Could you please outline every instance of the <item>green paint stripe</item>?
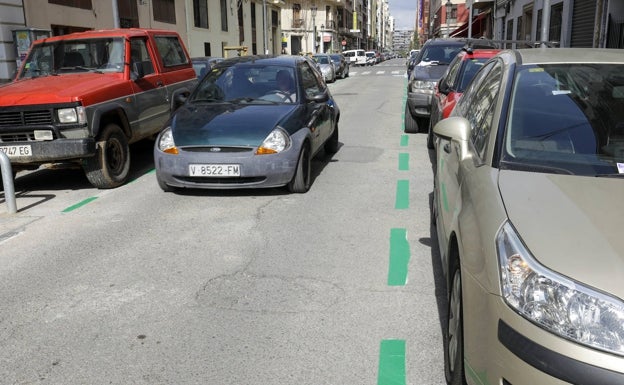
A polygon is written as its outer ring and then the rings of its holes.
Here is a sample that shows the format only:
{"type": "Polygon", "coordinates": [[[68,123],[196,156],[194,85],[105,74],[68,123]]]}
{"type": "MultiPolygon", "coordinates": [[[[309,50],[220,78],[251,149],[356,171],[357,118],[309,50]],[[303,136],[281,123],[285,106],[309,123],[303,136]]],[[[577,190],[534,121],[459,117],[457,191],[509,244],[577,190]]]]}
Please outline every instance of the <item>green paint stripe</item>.
{"type": "Polygon", "coordinates": [[[404,147],[408,145],[409,136],[407,135],[402,135],[401,137],[400,146],[402,146],[404,147]]]}
{"type": "Polygon", "coordinates": [[[390,235],[390,254],[388,274],[387,284],[390,286],[404,286],[407,282],[408,266],[410,258],[410,247],[408,242],[406,229],[396,228],[392,228],[390,235]]]}
{"type": "Polygon", "coordinates": [[[64,212],[69,212],[79,208],[98,198],[96,197],[91,197],[82,201],[63,210],[61,211],[64,212]]]}
{"type": "Polygon", "coordinates": [[[409,170],[409,154],[407,153],[400,153],[399,156],[399,169],[400,171],[404,171],[409,170]]]}
{"type": "Polygon", "coordinates": [[[380,348],[378,379],[377,384],[380,385],[406,385],[405,354],[405,340],[382,340],[380,348]]]}
{"type": "Polygon", "coordinates": [[[396,197],[395,206],[396,209],[407,209],[409,206],[409,180],[398,180],[397,183],[396,197]]]}

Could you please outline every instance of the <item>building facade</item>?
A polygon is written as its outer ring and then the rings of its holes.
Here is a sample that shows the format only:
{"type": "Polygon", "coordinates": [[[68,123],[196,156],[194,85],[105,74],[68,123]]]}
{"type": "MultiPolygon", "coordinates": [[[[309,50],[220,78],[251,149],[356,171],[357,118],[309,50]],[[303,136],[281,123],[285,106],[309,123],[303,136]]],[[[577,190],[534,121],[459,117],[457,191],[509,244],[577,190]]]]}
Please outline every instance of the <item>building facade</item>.
{"type": "Polygon", "coordinates": [[[575,1],[569,0],[418,0],[417,23],[419,27],[418,34],[422,44],[428,38],[448,36],[455,37],[481,37],[509,41],[507,47],[518,47],[549,42],[553,46],[568,47],[624,48],[624,1],[618,0],[575,1]]]}

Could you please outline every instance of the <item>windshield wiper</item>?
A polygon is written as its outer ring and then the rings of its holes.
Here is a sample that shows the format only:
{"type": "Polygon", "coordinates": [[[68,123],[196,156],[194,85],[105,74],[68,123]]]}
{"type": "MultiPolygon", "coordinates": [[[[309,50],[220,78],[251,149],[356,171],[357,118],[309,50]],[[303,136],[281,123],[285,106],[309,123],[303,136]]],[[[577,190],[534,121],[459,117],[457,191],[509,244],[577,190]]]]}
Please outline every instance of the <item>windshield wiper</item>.
{"type": "Polygon", "coordinates": [[[232,99],[227,101],[231,103],[236,103],[243,102],[250,103],[256,100],[255,98],[249,97],[241,97],[239,98],[232,99]]]}

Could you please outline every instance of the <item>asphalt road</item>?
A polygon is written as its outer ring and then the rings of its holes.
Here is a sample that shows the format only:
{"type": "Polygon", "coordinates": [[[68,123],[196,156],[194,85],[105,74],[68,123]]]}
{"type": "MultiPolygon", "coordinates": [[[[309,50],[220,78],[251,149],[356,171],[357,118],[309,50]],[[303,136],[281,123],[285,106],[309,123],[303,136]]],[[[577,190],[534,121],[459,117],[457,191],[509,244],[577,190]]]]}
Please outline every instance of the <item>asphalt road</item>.
{"type": "Polygon", "coordinates": [[[150,142],[132,147],[132,182],[113,190],[92,189],[79,169],[45,169],[19,174],[15,185],[18,214],[8,214],[2,193],[0,203],[0,384],[108,384],[367,385],[435,385],[444,383],[441,317],[446,305],[429,209],[432,189],[432,165],[423,134],[403,134],[403,118],[406,83],[404,59],[394,59],[373,67],[351,68],[351,76],[329,85],[341,109],[339,152],[329,158],[323,154],[313,162],[313,185],[307,194],[290,194],[283,190],[162,192],[155,181],[150,142]]]}

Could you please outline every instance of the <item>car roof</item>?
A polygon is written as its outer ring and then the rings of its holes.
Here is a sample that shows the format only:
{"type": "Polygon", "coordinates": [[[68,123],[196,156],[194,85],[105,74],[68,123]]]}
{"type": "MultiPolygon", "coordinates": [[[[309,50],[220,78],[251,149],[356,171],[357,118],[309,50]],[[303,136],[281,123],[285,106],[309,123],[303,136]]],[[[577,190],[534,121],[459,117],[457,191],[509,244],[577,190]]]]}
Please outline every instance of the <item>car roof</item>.
{"type": "Polygon", "coordinates": [[[306,60],[305,57],[297,55],[252,55],[248,56],[244,56],[228,58],[218,62],[215,66],[226,66],[240,64],[245,64],[243,65],[252,64],[275,65],[295,66],[298,63],[306,60]]]}
{"type": "Polygon", "coordinates": [[[514,50],[516,57],[516,61],[520,64],[537,64],[560,63],[616,63],[620,64],[624,63],[624,55],[622,55],[622,50],[618,49],[588,48],[550,48],[540,47],[529,49],[520,49],[514,50]]]}
{"type": "Polygon", "coordinates": [[[492,57],[502,51],[499,49],[472,49],[468,50],[463,50],[457,54],[465,60],[475,58],[488,58],[492,57]]]}

